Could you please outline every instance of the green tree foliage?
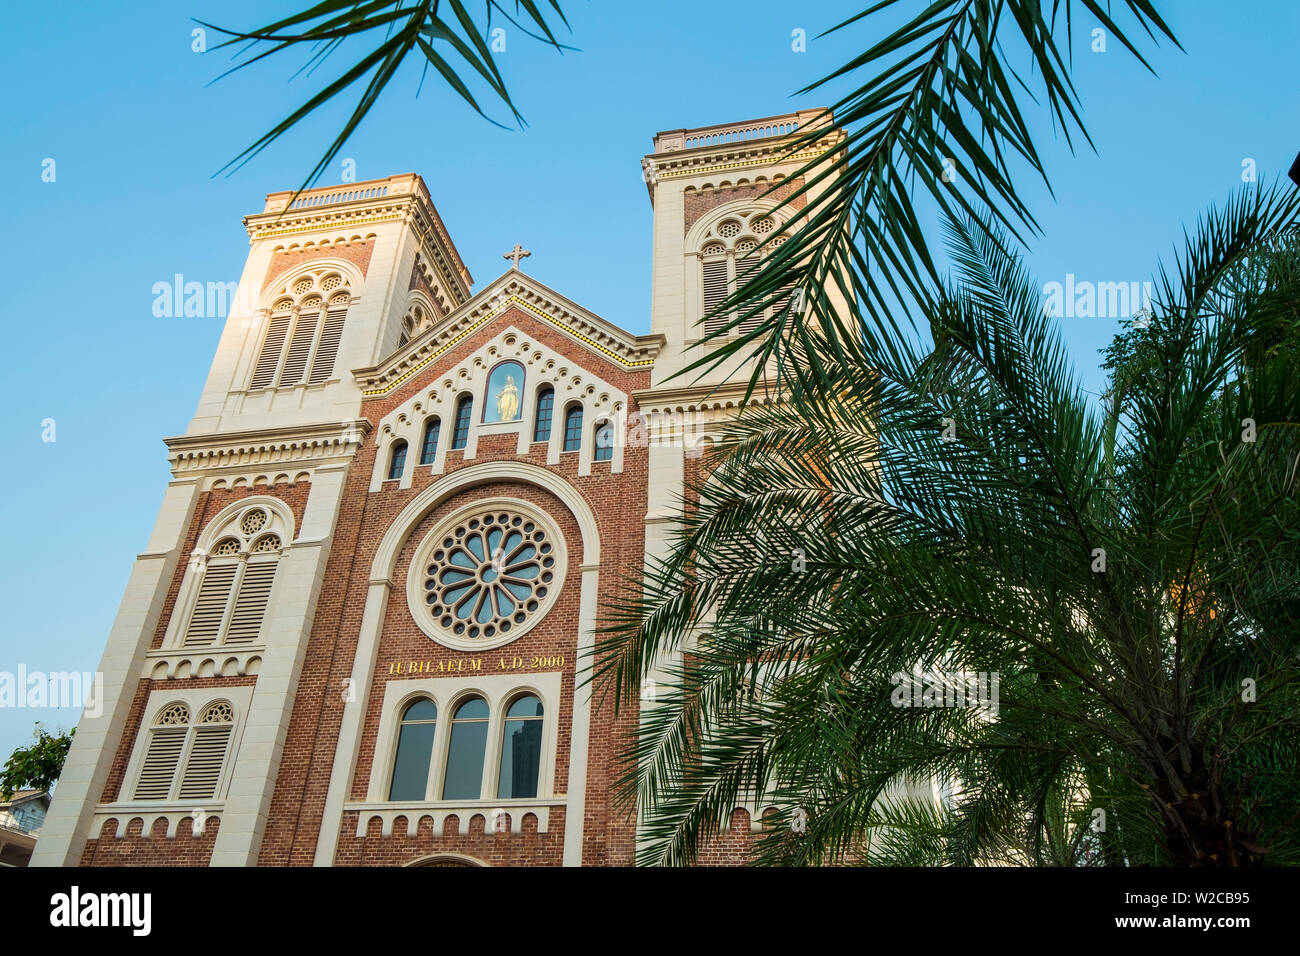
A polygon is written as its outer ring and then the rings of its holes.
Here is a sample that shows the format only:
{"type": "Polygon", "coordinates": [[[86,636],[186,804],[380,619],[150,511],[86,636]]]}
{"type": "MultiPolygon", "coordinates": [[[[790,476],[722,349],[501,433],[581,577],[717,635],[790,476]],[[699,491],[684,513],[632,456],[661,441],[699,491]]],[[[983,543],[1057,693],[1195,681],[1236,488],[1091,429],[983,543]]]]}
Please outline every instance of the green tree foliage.
{"type": "Polygon", "coordinates": [[[51,734],[38,723],[35,728],[35,742],[30,746],[16,748],[0,772],[0,798],[7,800],[12,798],[14,792],[25,789],[50,790],[60,775],[76,729],[60,734],[51,734]]]}
{"type": "Polygon", "coordinates": [[[1237,865],[1300,862],[1293,795],[1300,782],[1300,504],[1295,493],[1300,456],[1300,367],[1293,362],[1246,363],[1261,323],[1300,296],[1294,248],[1271,270],[1257,268],[1268,240],[1295,220],[1296,201],[1280,191],[1251,190],[1205,216],[1173,268],[1160,274],[1149,364],[1161,374],[1133,377],[1121,403],[1096,409],[1079,386],[1035,284],[1012,253],[1008,234],[970,219],[952,222],[948,235],[957,273],[926,314],[933,347],[898,336],[834,367],[832,386],[817,398],[748,410],[732,431],[669,556],[608,620],[598,673],[626,697],[657,664],[666,676],[628,757],[627,793],[635,792],[648,830],[643,862],[687,863],[732,807],[752,799],[784,808],[760,846],[766,862],[972,863],[1237,865]],[[931,684],[962,671],[1000,675],[997,714],[968,707],[898,707],[897,679],[918,672],[931,684]],[[796,810],[807,815],[807,828],[791,827],[796,810]]]}

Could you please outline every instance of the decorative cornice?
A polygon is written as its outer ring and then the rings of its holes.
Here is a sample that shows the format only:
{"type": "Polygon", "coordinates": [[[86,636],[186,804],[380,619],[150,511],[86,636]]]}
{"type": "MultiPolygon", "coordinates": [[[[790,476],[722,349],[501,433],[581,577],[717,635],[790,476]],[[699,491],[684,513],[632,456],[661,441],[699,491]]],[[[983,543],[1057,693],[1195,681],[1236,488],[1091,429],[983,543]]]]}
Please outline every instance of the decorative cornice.
{"type": "Polygon", "coordinates": [[[468,297],[473,280],[431,200],[421,177],[410,173],[360,183],[306,190],[286,209],[294,194],[290,191],[268,194],[264,212],[244,217],[244,223],[252,241],[394,221],[409,221],[422,237],[435,236],[437,241],[422,244],[422,251],[428,253],[446,288],[462,302],[468,297]]]}
{"type": "Polygon", "coordinates": [[[682,130],[660,133],[655,139],[655,152],[645,156],[642,162],[644,177],[653,202],[655,181],[780,164],[804,164],[838,148],[845,138],[843,131],[829,130],[815,142],[809,139],[809,133],[829,125],[830,115],[823,110],[810,110],[784,116],[692,130],[682,130]]]}
{"type": "Polygon", "coordinates": [[[380,365],[352,371],[366,399],[385,395],[513,306],[553,326],[609,361],[628,369],[650,369],[665,341],[662,335],[632,336],[617,326],[585,310],[523,273],[512,269],[422,335],[413,340],[380,365]]]}
{"type": "Polygon", "coordinates": [[[320,465],[348,459],[359,449],[371,427],[368,421],[360,419],[334,423],[211,434],[181,436],[165,439],[174,476],[198,472],[227,471],[283,465],[320,465]]]}

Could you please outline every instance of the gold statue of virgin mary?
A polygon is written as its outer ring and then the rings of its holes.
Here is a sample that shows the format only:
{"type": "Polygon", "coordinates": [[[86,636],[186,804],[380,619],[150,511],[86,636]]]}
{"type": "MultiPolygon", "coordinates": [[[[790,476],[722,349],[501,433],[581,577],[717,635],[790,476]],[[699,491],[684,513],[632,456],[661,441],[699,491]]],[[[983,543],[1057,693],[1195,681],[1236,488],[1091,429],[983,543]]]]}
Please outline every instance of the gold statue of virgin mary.
{"type": "Polygon", "coordinates": [[[501,421],[509,421],[515,419],[519,409],[519,398],[517,389],[514,383],[513,376],[507,375],[505,383],[498,394],[496,404],[499,417],[501,421]]]}

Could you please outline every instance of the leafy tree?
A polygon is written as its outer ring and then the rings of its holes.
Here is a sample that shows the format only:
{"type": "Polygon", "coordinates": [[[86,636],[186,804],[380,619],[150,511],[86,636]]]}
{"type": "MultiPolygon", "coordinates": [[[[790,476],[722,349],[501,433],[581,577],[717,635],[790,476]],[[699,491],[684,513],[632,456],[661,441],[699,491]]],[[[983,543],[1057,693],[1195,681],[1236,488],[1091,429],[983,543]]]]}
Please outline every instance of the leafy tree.
{"type": "Polygon", "coordinates": [[[60,775],[76,729],[53,736],[38,723],[35,727],[35,741],[31,746],[16,748],[0,772],[0,798],[7,800],[12,798],[14,792],[25,789],[50,790],[60,775]]]}
{"type": "Polygon", "coordinates": [[[828,369],[834,386],[817,398],[748,409],[729,436],[670,555],[611,618],[600,648],[602,676],[627,696],[656,664],[669,673],[628,757],[626,787],[635,789],[648,831],[642,862],[687,863],[732,807],[756,794],[783,809],[759,847],[764,862],[974,863],[1239,865],[1300,862],[1293,795],[1300,782],[1300,502],[1296,499],[1300,372],[1295,362],[1246,363],[1261,322],[1300,296],[1294,245],[1273,270],[1256,269],[1264,241],[1295,220],[1296,200],[1279,191],[1251,190],[1205,216],[1172,270],[1159,275],[1155,324],[1166,332],[1146,341],[1157,374],[1134,378],[1120,403],[1096,409],[1079,386],[1037,290],[998,228],[969,219],[950,222],[949,241],[957,272],[926,314],[932,347],[898,334],[828,369]],[[999,675],[999,707],[901,706],[897,686],[916,673],[928,688],[960,680],[961,672],[999,675]],[[806,828],[788,826],[796,810],[806,815],[806,828]]]}

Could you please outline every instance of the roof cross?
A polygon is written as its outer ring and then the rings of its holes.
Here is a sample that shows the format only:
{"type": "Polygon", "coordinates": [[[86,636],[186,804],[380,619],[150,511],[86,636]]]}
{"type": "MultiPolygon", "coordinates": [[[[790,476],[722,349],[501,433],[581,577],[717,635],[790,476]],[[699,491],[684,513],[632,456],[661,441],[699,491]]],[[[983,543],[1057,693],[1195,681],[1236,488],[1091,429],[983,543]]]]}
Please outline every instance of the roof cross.
{"type": "Polygon", "coordinates": [[[504,258],[513,260],[512,268],[517,270],[519,267],[519,261],[523,258],[531,256],[531,250],[523,249],[517,242],[512,251],[503,255],[504,258]]]}

